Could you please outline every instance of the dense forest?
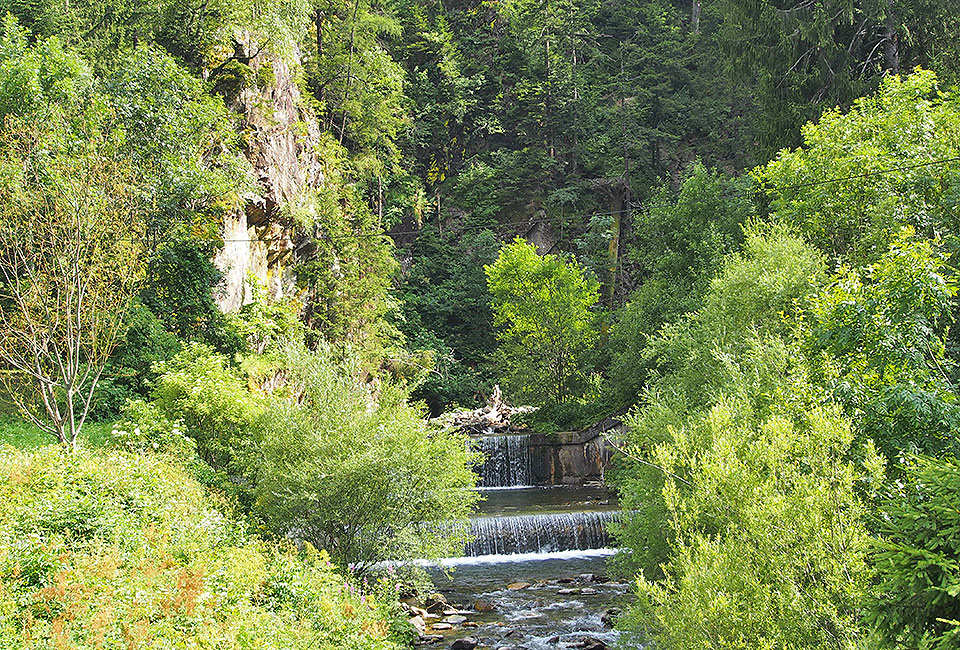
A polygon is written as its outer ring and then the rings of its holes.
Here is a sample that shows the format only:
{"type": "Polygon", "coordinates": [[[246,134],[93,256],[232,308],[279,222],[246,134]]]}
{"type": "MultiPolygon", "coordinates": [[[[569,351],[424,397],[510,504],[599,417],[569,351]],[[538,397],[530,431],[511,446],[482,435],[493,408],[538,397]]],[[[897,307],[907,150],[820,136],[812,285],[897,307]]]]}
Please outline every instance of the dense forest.
{"type": "Polygon", "coordinates": [[[633,584],[628,608],[615,622],[624,648],[960,648],[960,428],[957,252],[960,240],[960,14],[953,0],[166,0],[0,0],[0,646],[7,648],[403,648],[419,639],[399,598],[432,590],[417,560],[456,556],[467,540],[461,523],[475,508],[478,457],[463,431],[438,426],[429,418],[479,405],[499,384],[511,403],[537,406],[516,423],[548,437],[614,417],[627,424],[608,440],[618,453],[609,479],[623,513],[610,527],[619,550],[608,568],[633,584]]]}

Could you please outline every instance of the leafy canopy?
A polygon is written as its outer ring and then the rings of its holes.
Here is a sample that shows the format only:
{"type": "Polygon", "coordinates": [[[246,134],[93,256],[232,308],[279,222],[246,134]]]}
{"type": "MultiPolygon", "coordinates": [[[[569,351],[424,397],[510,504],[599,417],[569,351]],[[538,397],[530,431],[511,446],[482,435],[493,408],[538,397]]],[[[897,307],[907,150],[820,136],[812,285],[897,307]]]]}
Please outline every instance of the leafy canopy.
{"type": "Polygon", "coordinates": [[[521,396],[563,403],[576,393],[578,383],[585,374],[587,357],[599,335],[591,308],[599,301],[599,283],[575,262],[556,255],[538,255],[536,247],[518,238],[503,248],[494,264],[484,267],[491,297],[498,340],[501,344],[500,353],[508,363],[502,366],[515,373],[507,379],[509,387],[521,396]]]}

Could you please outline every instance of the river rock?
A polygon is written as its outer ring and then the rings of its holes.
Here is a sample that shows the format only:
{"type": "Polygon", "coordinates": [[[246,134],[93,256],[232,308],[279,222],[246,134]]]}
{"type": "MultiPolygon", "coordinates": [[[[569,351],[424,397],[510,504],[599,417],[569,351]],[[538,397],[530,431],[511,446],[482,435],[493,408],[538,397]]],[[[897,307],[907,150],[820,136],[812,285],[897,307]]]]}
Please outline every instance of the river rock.
{"type": "Polygon", "coordinates": [[[451,650],[473,650],[479,643],[478,638],[470,636],[458,639],[452,643],[451,650]]]}
{"type": "Polygon", "coordinates": [[[482,600],[475,601],[473,606],[475,611],[482,613],[495,611],[496,608],[494,604],[488,601],[482,600]]]}
{"type": "Polygon", "coordinates": [[[415,616],[409,619],[409,621],[417,630],[421,635],[426,629],[426,623],[422,617],[418,616],[415,616]]]}
{"type": "Polygon", "coordinates": [[[443,616],[449,616],[458,614],[459,610],[457,608],[449,606],[445,606],[447,607],[443,607],[442,612],[443,616]]]}
{"type": "Polygon", "coordinates": [[[438,623],[433,623],[431,627],[435,630],[450,630],[454,627],[452,624],[444,622],[436,622],[438,623]]]}
{"type": "Polygon", "coordinates": [[[418,644],[436,643],[443,640],[443,636],[439,634],[421,634],[419,638],[418,644]]]}
{"type": "Polygon", "coordinates": [[[557,591],[557,595],[575,595],[580,593],[580,590],[575,588],[562,588],[557,591]]]}
{"type": "Polygon", "coordinates": [[[515,582],[507,585],[507,590],[521,590],[529,588],[532,584],[528,582],[515,582]]]}
{"type": "Polygon", "coordinates": [[[467,617],[457,614],[453,615],[447,616],[443,619],[443,622],[448,623],[452,625],[459,625],[467,621],[467,617]]]}
{"type": "Polygon", "coordinates": [[[574,578],[566,577],[562,577],[564,578],[558,578],[556,582],[560,584],[567,584],[571,583],[575,581],[574,578]]]}
{"type": "Polygon", "coordinates": [[[604,625],[613,629],[616,618],[621,614],[621,610],[618,608],[610,608],[605,611],[601,616],[601,621],[604,625]]]}
{"type": "Polygon", "coordinates": [[[463,629],[464,628],[477,628],[479,627],[479,623],[472,621],[467,621],[462,624],[463,629]]]}
{"type": "Polygon", "coordinates": [[[608,646],[601,640],[591,637],[585,637],[573,646],[582,650],[607,650],[608,646]]]}
{"type": "Polygon", "coordinates": [[[586,587],[581,589],[580,590],[580,594],[585,595],[595,595],[599,592],[597,590],[593,588],[586,587]]]}
{"type": "Polygon", "coordinates": [[[590,573],[586,573],[578,576],[578,579],[582,582],[592,582],[594,579],[594,574],[590,573]]]}
{"type": "Polygon", "coordinates": [[[446,599],[441,593],[434,593],[427,596],[424,601],[424,608],[429,611],[441,610],[448,605],[446,599]]]}

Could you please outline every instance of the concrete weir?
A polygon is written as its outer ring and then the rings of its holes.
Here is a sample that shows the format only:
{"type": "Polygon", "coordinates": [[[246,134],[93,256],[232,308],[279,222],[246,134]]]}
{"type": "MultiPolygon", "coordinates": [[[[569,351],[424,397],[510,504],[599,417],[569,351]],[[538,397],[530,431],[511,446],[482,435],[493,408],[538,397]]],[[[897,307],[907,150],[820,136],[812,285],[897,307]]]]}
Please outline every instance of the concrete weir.
{"type": "Polygon", "coordinates": [[[624,426],[621,422],[611,417],[585,430],[576,432],[561,432],[554,434],[523,434],[491,435],[478,437],[479,449],[487,454],[487,461],[480,467],[481,486],[486,488],[515,487],[522,485],[580,485],[602,480],[610,465],[613,450],[602,434],[624,426]]]}

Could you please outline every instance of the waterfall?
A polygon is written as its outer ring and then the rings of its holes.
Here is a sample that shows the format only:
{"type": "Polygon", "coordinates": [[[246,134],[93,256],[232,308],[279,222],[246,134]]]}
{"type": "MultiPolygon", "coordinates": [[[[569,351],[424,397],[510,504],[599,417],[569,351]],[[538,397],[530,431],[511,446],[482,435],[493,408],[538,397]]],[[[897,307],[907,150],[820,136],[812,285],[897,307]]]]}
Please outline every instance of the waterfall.
{"type": "Polygon", "coordinates": [[[499,435],[479,437],[479,449],[484,455],[485,459],[479,470],[480,477],[479,488],[494,488],[528,486],[532,485],[532,473],[529,447],[530,439],[528,435],[499,435]]]}
{"type": "Polygon", "coordinates": [[[469,522],[470,534],[473,540],[466,545],[465,556],[504,555],[527,553],[548,553],[562,551],[600,549],[610,545],[610,538],[605,525],[619,516],[617,512],[608,511],[604,512],[579,512],[501,517],[479,517],[469,522]]]}

